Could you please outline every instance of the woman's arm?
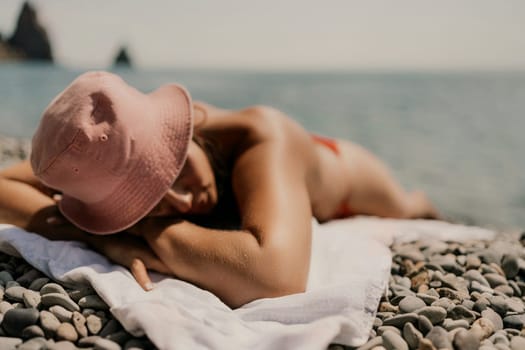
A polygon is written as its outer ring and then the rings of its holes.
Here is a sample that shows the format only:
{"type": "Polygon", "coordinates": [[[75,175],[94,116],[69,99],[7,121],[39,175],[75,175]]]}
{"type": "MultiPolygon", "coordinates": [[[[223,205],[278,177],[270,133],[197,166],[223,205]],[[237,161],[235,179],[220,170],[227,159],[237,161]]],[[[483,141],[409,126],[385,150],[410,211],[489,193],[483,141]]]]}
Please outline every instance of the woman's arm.
{"type": "Polygon", "coordinates": [[[84,242],[113,261],[129,268],[141,286],[145,289],[151,289],[151,282],[146,273],[146,269],[151,269],[165,273],[171,272],[158,258],[142,239],[123,233],[112,236],[96,236],[81,230],[69,222],[59,213],[57,205],[52,197],[53,191],[42,184],[34,175],[28,161],[24,161],[9,168],[0,171],[0,222],[12,224],[22,227],[31,232],[37,233],[51,240],[74,240],[84,242]]]}
{"type": "Polygon", "coordinates": [[[176,276],[211,291],[232,307],[237,307],[257,298],[285,295],[304,291],[309,266],[311,231],[311,215],[310,202],[306,184],[306,170],[309,160],[308,143],[303,132],[299,132],[287,122],[273,119],[262,122],[274,125],[265,125],[265,129],[273,131],[260,137],[260,141],[242,153],[236,161],[233,171],[233,187],[242,216],[242,229],[237,231],[214,230],[201,227],[185,221],[175,223],[150,218],[140,224],[140,228],[149,244],[158,256],[163,260],[176,276]]]}

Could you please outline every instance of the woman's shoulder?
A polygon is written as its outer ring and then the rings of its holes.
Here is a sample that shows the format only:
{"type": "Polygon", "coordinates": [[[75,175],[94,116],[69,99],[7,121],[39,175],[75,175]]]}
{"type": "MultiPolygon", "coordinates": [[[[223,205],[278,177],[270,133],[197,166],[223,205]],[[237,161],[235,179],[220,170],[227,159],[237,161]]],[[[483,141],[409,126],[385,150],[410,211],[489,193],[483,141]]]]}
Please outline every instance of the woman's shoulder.
{"type": "Polygon", "coordinates": [[[229,110],[220,108],[201,102],[194,102],[195,116],[195,126],[196,130],[204,133],[209,132],[231,136],[236,135],[241,137],[259,141],[278,137],[286,130],[287,116],[279,110],[272,107],[261,105],[251,106],[236,110],[229,110]]]}

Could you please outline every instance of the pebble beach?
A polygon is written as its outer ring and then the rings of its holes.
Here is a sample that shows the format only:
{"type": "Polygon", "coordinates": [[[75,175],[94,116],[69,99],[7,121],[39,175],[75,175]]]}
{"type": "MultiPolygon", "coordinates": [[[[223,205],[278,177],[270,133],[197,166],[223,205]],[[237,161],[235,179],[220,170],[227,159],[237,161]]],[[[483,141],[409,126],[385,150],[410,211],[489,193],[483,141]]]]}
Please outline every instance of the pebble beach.
{"type": "MultiPolygon", "coordinates": [[[[412,350],[453,349],[512,350],[525,349],[525,233],[500,233],[494,241],[469,241],[465,242],[417,241],[392,246],[392,266],[388,289],[382,297],[368,342],[357,349],[389,349],[412,350]]],[[[107,306],[90,287],[82,286],[72,289],[48,278],[21,259],[0,253],[0,349],[156,349],[146,337],[137,338],[128,333],[111,314],[107,306]]],[[[19,139],[0,137],[0,169],[14,161],[26,158],[29,152],[29,142],[19,139]]],[[[329,349],[355,349],[334,344],[329,349]]]]}

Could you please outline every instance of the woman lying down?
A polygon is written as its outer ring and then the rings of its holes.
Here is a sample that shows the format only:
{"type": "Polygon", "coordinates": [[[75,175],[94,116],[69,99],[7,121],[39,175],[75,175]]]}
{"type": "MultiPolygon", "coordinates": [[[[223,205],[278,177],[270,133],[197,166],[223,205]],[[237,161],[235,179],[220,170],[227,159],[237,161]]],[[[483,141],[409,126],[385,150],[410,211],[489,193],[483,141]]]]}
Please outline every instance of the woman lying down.
{"type": "Polygon", "coordinates": [[[104,72],[89,72],[78,77],[52,101],[45,111],[32,141],[31,159],[0,171],[0,209],[10,214],[10,222],[53,240],[78,240],[86,243],[115,262],[128,267],[140,285],[147,291],[153,287],[147,271],[154,270],[177,277],[212,292],[233,309],[257,298],[280,296],[304,291],[307,280],[311,245],[311,216],[322,222],[358,214],[398,218],[436,218],[437,214],[422,192],[405,192],[392,177],[382,162],[366,150],[348,141],[325,138],[311,134],[283,113],[268,107],[252,107],[236,111],[222,109],[203,103],[193,102],[187,90],[176,84],[164,85],[150,94],[143,94],[115,75],[104,72]]]}

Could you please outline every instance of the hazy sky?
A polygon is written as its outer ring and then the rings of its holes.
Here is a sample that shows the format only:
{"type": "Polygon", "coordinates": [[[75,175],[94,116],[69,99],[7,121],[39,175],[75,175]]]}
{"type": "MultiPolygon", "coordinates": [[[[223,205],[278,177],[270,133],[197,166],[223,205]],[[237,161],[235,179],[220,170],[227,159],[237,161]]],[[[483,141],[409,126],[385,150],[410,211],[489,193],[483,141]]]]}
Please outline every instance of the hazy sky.
{"type": "MultiPolygon", "coordinates": [[[[48,28],[56,59],[64,65],[79,67],[104,67],[110,64],[120,43],[127,43],[135,63],[142,67],[193,67],[315,69],[525,69],[525,0],[324,0],[268,0],[260,1],[238,0],[155,0],[149,1],[127,0],[32,0],[40,15],[40,20],[48,28]]],[[[0,32],[4,37],[11,34],[22,0],[0,0],[0,32]]]]}

